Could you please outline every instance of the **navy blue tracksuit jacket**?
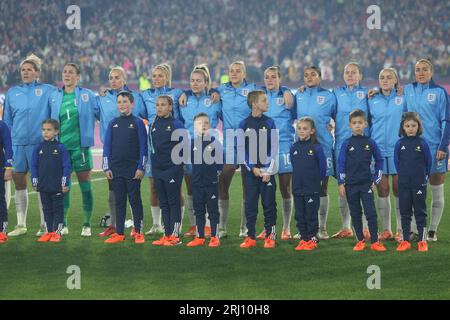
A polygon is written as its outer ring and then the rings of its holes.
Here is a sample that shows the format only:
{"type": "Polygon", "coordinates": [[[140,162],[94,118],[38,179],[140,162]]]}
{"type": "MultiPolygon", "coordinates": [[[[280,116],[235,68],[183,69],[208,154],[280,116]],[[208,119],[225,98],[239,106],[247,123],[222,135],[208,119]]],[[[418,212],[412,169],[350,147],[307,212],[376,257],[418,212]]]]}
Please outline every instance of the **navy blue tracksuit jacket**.
{"type": "MultiPolygon", "coordinates": [[[[5,169],[12,170],[13,162],[13,157],[12,142],[11,137],[10,130],[6,123],[0,120],[0,178],[1,176],[0,182],[3,180],[4,174],[5,169]]],[[[7,225],[7,209],[5,195],[5,188],[4,183],[0,183],[0,229],[0,233],[6,233],[7,225]]]]}
{"type": "Polygon", "coordinates": [[[204,238],[205,219],[206,211],[208,213],[211,224],[211,236],[217,236],[218,226],[220,217],[218,207],[218,178],[223,166],[223,149],[221,143],[213,137],[206,136],[196,136],[191,142],[191,151],[192,175],[193,203],[196,219],[197,231],[200,238],[204,238]],[[216,155],[220,158],[216,162],[216,155]]]}
{"type": "Polygon", "coordinates": [[[353,135],[342,144],[338,160],[338,183],[340,185],[345,183],[346,195],[357,239],[360,241],[364,239],[362,227],[362,213],[361,202],[362,202],[369,227],[371,238],[371,243],[378,242],[378,231],[376,210],[375,208],[373,191],[371,187],[373,183],[378,184],[381,180],[382,176],[383,160],[381,153],[375,141],[366,136],[360,135],[353,135]],[[371,173],[371,165],[372,159],[375,159],[375,174],[371,173]]]}
{"type": "Polygon", "coordinates": [[[171,141],[172,134],[175,130],[184,128],[181,122],[169,115],[168,117],[161,117],[157,116],[150,127],[149,134],[151,149],[151,163],[155,189],[157,193],[160,204],[164,225],[165,235],[179,237],[181,222],[181,200],[180,195],[183,176],[183,164],[174,164],[172,157],[172,149],[181,141],[171,141]]]}
{"type": "Polygon", "coordinates": [[[116,117],[109,124],[105,134],[105,140],[103,152],[103,169],[105,172],[110,170],[113,174],[112,186],[115,197],[115,203],[117,215],[116,232],[120,235],[124,235],[124,227],[126,215],[126,207],[127,195],[133,212],[134,226],[136,232],[142,234],[143,216],[143,212],[140,188],[141,180],[137,179],[133,179],[137,170],[145,171],[146,157],[148,153],[147,142],[147,133],[143,121],[133,115],[116,117]]]}
{"type": "Polygon", "coordinates": [[[402,227],[404,240],[409,242],[410,236],[410,227],[412,214],[414,213],[419,234],[419,239],[423,240],[423,232],[426,225],[426,195],[428,178],[432,165],[432,157],[429,146],[423,138],[415,137],[403,137],[396,143],[394,151],[394,161],[398,175],[399,201],[402,227]]]}
{"type": "Polygon", "coordinates": [[[301,239],[305,241],[311,240],[318,233],[318,212],[320,204],[320,193],[322,180],[326,177],[327,165],[325,154],[320,144],[311,143],[311,140],[303,141],[299,140],[293,144],[290,150],[290,157],[293,169],[292,182],[292,192],[294,197],[295,215],[297,222],[297,229],[301,235],[301,239]]]}
{"type": "Polygon", "coordinates": [[[62,188],[69,185],[71,171],[71,167],[69,155],[63,144],[62,144],[55,139],[51,141],[44,141],[37,145],[34,150],[32,155],[31,174],[32,185],[40,192],[47,232],[56,232],[60,233],[62,229],[64,216],[64,195],[62,188]]]}
{"type": "Polygon", "coordinates": [[[255,229],[258,211],[258,202],[260,194],[264,213],[264,224],[266,233],[266,237],[276,238],[276,232],[275,228],[277,216],[276,199],[276,184],[274,176],[277,171],[277,165],[276,160],[278,156],[278,135],[274,120],[264,115],[255,118],[251,115],[240,123],[239,127],[245,134],[245,139],[238,139],[238,153],[244,151],[245,157],[245,161],[241,171],[244,177],[245,195],[245,213],[247,221],[248,236],[254,240],[256,236],[256,231],[255,229]],[[264,172],[270,175],[270,181],[266,183],[262,181],[262,177],[256,177],[251,170],[254,168],[259,168],[264,172]],[[265,154],[260,155],[260,150],[267,150],[265,154]],[[275,133],[274,138],[271,133],[275,133]]]}

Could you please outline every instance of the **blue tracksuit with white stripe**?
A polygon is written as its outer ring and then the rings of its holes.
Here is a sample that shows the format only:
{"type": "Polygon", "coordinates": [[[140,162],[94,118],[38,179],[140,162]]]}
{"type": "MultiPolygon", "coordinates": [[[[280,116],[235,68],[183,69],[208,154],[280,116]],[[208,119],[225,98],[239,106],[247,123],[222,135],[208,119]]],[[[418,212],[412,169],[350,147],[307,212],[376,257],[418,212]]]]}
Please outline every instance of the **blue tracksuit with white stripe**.
{"type": "Polygon", "coordinates": [[[333,162],[333,151],[334,139],[329,129],[328,128],[332,119],[335,118],[336,110],[336,98],[333,92],[320,87],[315,87],[313,88],[306,88],[303,93],[297,91],[295,98],[297,119],[307,116],[311,117],[314,121],[318,140],[321,145],[326,156],[327,168],[327,176],[333,176],[335,173],[333,162]]]}
{"type": "Polygon", "coordinates": [[[254,240],[256,236],[256,223],[258,211],[258,202],[260,195],[264,213],[264,222],[266,237],[276,240],[276,221],[277,217],[276,198],[276,184],[274,176],[277,172],[276,158],[278,153],[278,140],[276,127],[274,121],[270,118],[264,115],[257,117],[251,115],[240,123],[239,128],[243,130],[246,134],[244,139],[238,139],[238,153],[244,151],[245,157],[245,163],[241,169],[244,179],[245,205],[245,213],[247,221],[248,236],[254,240]],[[261,177],[256,177],[252,171],[254,168],[260,168],[261,172],[270,175],[270,180],[267,182],[263,182],[261,177]],[[261,154],[262,150],[266,150],[266,154],[261,154]],[[272,133],[276,133],[273,138],[272,133]]]}
{"type": "MultiPolygon", "coordinates": [[[[0,177],[4,177],[5,169],[11,170],[13,165],[13,154],[11,136],[9,128],[4,121],[0,120],[0,177]]],[[[5,184],[0,182],[0,233],[6,233],[7,225],[8,221],[7,210],[5,195],[5,184]]]]}
{"type": "Polygon", "coordinates": [[[310,139],[306,141],[298,141],[291,146],[290,153],[293,168],[292,185],[292,192],[294,197],[295,215],[297,222],[297,227],[303,241],[308,241],[314,238],[318,231],[318,212],[320,204],[320,199],[321,181],[326,178],[327,163],[325,154],[320,144],[312,143],[310,139]]]}
{"type": "Polygon", "coordinates": [[[401,138],[395,145],[394,160],[398,175],[399,202],[403,235],[404,241],[409,241],[410,237],[410,231],[411,219],[413,212],[416,219],[420,242],[423,238],[423,232],[426,225],[427,210],[426,209],[426,198],[427,182],[432,166],[432,157],[429,146],[425,140],[419,137],[410,137],[406,136],[401,138]]]}
{"type": "Polygon", "coordinates": [[[123,115],[114,119],[110,122],[105,135],[105,142],[103,152],[103,171],[112,171],[113,177],[112,182],[112,186],[115,197],[115,204],[117,215],[117,221],[116,225],[118,234],[123,236],[126,214],[126,209],[127,195],[129,200],[133,213],[135,231],[142,234],[143,221],[143,212],[140,188],[141,183],[141,179],[133,179],[137,170],[145,171],[146,159],[148,153],[147,148],[147,133],[144,124],[142,120],[132,115],[123,115]]]}
{"type": "Polygon", "coordinates": [[[10,88],[7,92],[5,97],[4,112],[3,119],[10,128],[15,159],[14,172],[26,173],[30,170],[32,154],[35,147],[42,140],[41,127],[42,122],[50,117],[49,99],[52,93],[57,88],[48,84],[43,84],[35,81],[29,84],[23,84],[10,88]]]}
{"type": "MultiPolygon", "coordinates": [[[[197,114],[201,113],[205,113],[208,117],[210,122],[211,130],[211,134],[217,138],[217,132],[214,132],[219,122],[221,116],[221,112],[222,106],[221,102],[216,103],[212,103],[211,96],[206,94],[206,92],[202,92],[199,96],[195,95],[191,90],[185,92],[187,98],[187,102],[186,106],[180,106],[179,113],[179,119],[183,124],[188,131],[191,139],[195,138],[194,127],[194,118],[197,114]]],[[[192,175],[192,167],[189,165],[185,165],[185,175],[192,175]]]]}
{"type": "MultiPolygon", "coordinates": [[[[174,236],[178,238],[180,233],[181,219],[181,201],[180,197],[183,175],[183,163],[174,163],[171,154],[173,149],[180,141],[172,141],[171,137],[173,132],[178,129],[184,129],[182,123],[170,115],[166,117],[161,117],[157,116],[149,129],[149,133],[151,149],[151,159],[154,184],[158,197],[162,214],[165,233],[165,236],[174,236]]],[[[186,135],[183,139],[188,137],[186,135]]]]}
{"type": "Polygon", "coordinates": [[[223,166],[222,162],[223,152],[221,143],[216,138],[209,136],[204,136],[200,135],[191,140],[191,149],[192,175],[193,205],[196,218],[197,233],[200,238],[204,238],[204,232],[206,220],[204,219],[207,211],[211,225],[211,236],[217,236],[219,220],[218,199],[218,178],[223,166]],[[205,159],[205,153],[207,154],[205,159]]]}
{"type": "Polygon", "coordinates": [[[278,171],[279,174],[292,173],[292,167],[289,155],[290,148],[294,140],[295,132],[293,125],[294,117],[293,108],[288,107],[284,101],[282,89],[275,91],[265,89],[269,105],[269,110],[263,114],[274,120],[276,128],[279,130],[279,151],[278,162],[279,166],[278,171]]]}
{"type": "MultiPolygon", "coordinates": [[[[144,107],[142,112],[138,113],[140,117],[149,121],[149,124],[153,123],[153,122],[157,115],[156,110],[156,104],[158,97],[162,95],[166,95],[171,97],[173,101],[173,107],[172,116],[177,119],[179,119],[180,106],[179,105],[179,99],[183,92],[181,89],[167,87],[165,86],[160,88],[151,88],[144,91],[141,94],[143,101],[144,107]]],[[[146,170],[146,177],[152,177],[151,157],[150,153],[148,154],[148,160],[146,170]]],[[[152,151],[149,144],[149,152],[152,151]]]]}
{"type": "MultiPolygon", "coordinates": [[[[337,163],[340,153],[341,147],[345,140],[352,136],[352,132],[349,126],[349,114],[354,110],[359,109],[365,112],[366,116],[368,115],[368,107],[367,88],[363,87],[359,85],[351,89],[346,86],[339,87],[334,89],[333,92],[336,98],[335,128],[335,144],[334,148],[335,154],[335,160],[337,163]]],[[[364,134],[369,136],[369,130],[367,127],[364,134]]]]}
{"type": "Polygon", "coordinates": [[[373,183],[378,184],[381,180],[382,176],[383,160],[381,153],[375,141],[368,137],[363,135],[354,135],[343,143],[341,149],[338,160],[338,185],[345,184],[346,196],[348,202],[353,225],[358,241],[364,240],[362,225],[362,214],[361,201],[364,208],[364,213],[367,219],[372,243],[378,242],[378,233],[377,218],[372,187],[373,183]],[[375,174],[371,174],[371,166],[372,158],[375,158],[375,174]]]}
{"type": "Polygon", "coordinates": [[[397,174],[394,162],[394,148],[399,138],[398,134],[403,113],[407,110],[406,104],[406,100],[404,96],[398,96],[396,90],[392,90],[390,95],[386,96],[382,93],[378,93],[369,100],[369,115],[368,115],[370,126],[370,136],[376,143],[379,148],[384,161],[383,174],[388,175],[393,175],[397,174]]]}
{"type": "Polygon", "coordinates": [[[428,143],[433,159],[431,173],[446,173],[449,155],[450,123],[450,99],[445,89],[438,85],[433,80],[424,85],[416,82],[405,86],[404,92],[407,103],[408,111],[413,111],[418,113],[422,122],[423,128],[423,139],[428,143]],[[436,159],[436,154],[438,150],[446,152],[447,155],[445,159],[438,161],[436,159]]]}
{"type": "Polygon", "coordinates": [[[64,194],[62,188],[69,185],[71,173],[71,166],[68,152],[63,145],[55,139],[51,141],[44,141],[37,145],[34,150],[32,156],[31,176],[32,184],[40,194],[47,231],[52,232],[56,231],[60,234],[63,226],[64,214],[64,194]]]}

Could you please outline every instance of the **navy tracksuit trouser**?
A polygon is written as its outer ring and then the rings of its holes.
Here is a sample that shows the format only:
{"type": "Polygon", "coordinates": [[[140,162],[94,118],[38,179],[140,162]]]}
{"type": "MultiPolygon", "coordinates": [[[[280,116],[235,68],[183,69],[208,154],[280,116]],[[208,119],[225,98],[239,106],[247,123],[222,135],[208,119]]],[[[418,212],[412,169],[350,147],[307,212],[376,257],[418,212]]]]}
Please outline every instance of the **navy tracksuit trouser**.
{"type": "Polygon", "coordinates": [[[318,231],[318,212],[320,204],[320,197],[319,193],[314,195],[294,195],[295,216],[297,223],[297,228],[301,236],[301,240],[308,241],[315,237],[318,231]]]}
{"type": "Polygon", "coordinates": [[[141,180],[137,179],[129,179],[122,177],[115,177],[112,181],[112,186],[115,196],[116,218],[116,232],[120,235],[124,235],[125,222],[126,218],[127,196],[132,209],[135,231],[141,234],[143,233],[143,209],[140,190],[141,180]]]}
{"type": "Polygon", "coordinates": [[[358,241],[364,240],[362,221],[362,217],[363,211],[361,205],[361,201],[364,208],[364,213],[368,222],[368,225],[372,244],[378,241],[378,232],[377,217],[374,200],[374,196],[372,188],[372,182],[369,183],[349,185],[345,185],[346,196],[349,207],[353,225],[358,241]]]}
{"type": "Polygon", "coordinates": [[[211,226],[211,236],[217,236],[217,232],[219,221],[220,214],[218,208],[218,185],[216,184],[205,187],[201,187],[193,186],[193,195],[192,193],[194,211],[196,219],[197,232],[199,237],[202,238],[204,237],[204,232],[206,221],[206,211],[208,214],[211,226]]]}
{"type": "Polygon", "coordinates": [[[64,192],[56,193],[42,192],[41,190],[40,194],[44,215],[44,219],[46,224],[47,232],[56,232],[60,234],[62,230],[64,221],[64,192]]]}
{"type": "Polygon", "coordinates": [[[256,176],[251,172],[244,172],[245,212],[245,214],[247,221],[248,236],[254,240],[256,237],[256,224],[258,212],[258,202],[260,195],[263,208],[264,216],[264,225],[266,233],[266,237],[272,237],[272,239],[276,239],[276,232],[275,228],[277,216],[276,197],[276,182],[274,176],[272,175],[267,183],[263,182],[261,178],[256,176]]]}
{"type": "Polygon", "coordinates": [[[398,188],[399,190],[399,205],[400,209],[401,221],[403,233],[403,238],[406,242],[410,240],[410,232],[411,220],[413,213],[416,219],[417,228],[419,233],[419,241],[423,240],[424,229],[426,226],[427,211],[426,210],[426,195],[427,189],[426,185],[418,187],[410,187],[403,185],[399,184],[398,188]]]}

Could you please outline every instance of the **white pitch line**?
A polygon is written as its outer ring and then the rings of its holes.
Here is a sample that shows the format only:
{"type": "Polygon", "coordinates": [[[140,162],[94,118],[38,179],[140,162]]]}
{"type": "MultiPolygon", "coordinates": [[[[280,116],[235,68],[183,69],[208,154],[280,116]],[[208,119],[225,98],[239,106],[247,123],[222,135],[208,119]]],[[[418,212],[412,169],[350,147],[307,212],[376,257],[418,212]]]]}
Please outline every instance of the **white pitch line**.
{"type": "MultiPolygon", "coordinates": [[[[96,178],[89,181],[94,182],[105,180],[106,180],[106,178],[96,178]]],[[[31,195],[36,194],[39,192],[33,191],[31,192],[29,192],[28,195],[31,195]]],[[[72,183],[72,185],[78,185],[79,183],[80,182],[76,182],[72,183]]],[[[15,194],[11,196],[11,198],[15,198],[15,194]]]]}

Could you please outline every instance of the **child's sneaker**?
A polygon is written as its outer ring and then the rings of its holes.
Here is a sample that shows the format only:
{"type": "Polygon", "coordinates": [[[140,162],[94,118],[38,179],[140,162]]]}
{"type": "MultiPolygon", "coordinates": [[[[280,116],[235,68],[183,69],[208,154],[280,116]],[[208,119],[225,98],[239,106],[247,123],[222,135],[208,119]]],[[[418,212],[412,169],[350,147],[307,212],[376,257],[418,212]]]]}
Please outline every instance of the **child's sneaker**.
{"type": "Polygon", "coordinates": [[[61,242],[62,240],[62,236],[59,234],[55,232],[54,232],[52,236],[49,241],[50,242],[61,242]]]}
{"type": "Polygon", "coordinates": [[[49,242],[51,239],[53,235],[53,233],[48,232],[46,233],[45,233],[36,241],[41,242],[49,242]]]}
{"type": "Polygon", "coordinates": [[[191,226],[188,231],[183,235],[187,237],[192,237],[196,236],[196,226],[191,226]]]}
{"type": "Polygon", "coordinates": [[[370,250],[381,252],[388,250],[386,248],[381,242],[377,241],[377,242],[372,243],[370,247],[372,249],[370,250]]]}
{"type": "Polygon", "coordinates": [[[116,233],[113,233],[108,239],[103,242],[106,243],[117,243],[125,241],[125,237],[124,235],[120,235],[116,233]]]}
{"type": "Polygon", "coordinates": [[[410,249],[411,249],[411,245],[409,241],[403,241],[405,240],[401,241],[399,245],[398,245],[396,250],[400,252],[406,251],[410,249]]]}
{"type": "Polygon", "coordinates": [[[308,242],[307,242],[303,240],[301,240],[295,249],[297,251],[308,250],[306,249],[308,246],[308,242]]]}
{"type": "Polygon", "coordinates": [[[307,244],[306,248],[304,249],[307,251],[311,251],[316,249],[318,245],[317,246],[317,242],[312,239],[313,240],[308,241],[307,244]]]}
{"type": "Polygon", "coordinates": [[[145,238],[144,234],[136,233],[135,232],[134,239],[135,244],[141,244],[145,243],[145,238]]]}
{"type": "Polygon", "coordinates": [[[152,242],[152,245],[161,246],[163,246],[166,241],[169,241],[169,236],[164,236],[159,239],[152,242]]]}
{"type": "Polygon", "coordinates": [[[423,241],[420,241],[418,244],[418,251],[421,252],[426,252],[428,251],[428,247],[427,242],[423,241]]]}
{"type": "Polygon", "coordinates": [[[392,239],[394,238],[392,232],[388,230],[386,230],[382,232],[379,236],[379,241],[393,240],[392,239]]]}
{"type": "Polygon", "coordinates": [[[170,236],[164,243],[163,246],[174,246],[178,245],[182,243],[180,239],[178,237],[174,236],[170,236]]]}
{"type": "Polygon", "coordinates": [[[364,240],[359,241],[355,246],[354,245],[353,251],[361,251],[365,250],[366,246],[366,244],[364,240]]]}
{"type": "Polygon", "coordinates": [[[281,240],[283,240],[284,241],[292,239],[292,237],[290,231],[291,230],[284,230],[282,231],[281,240]]]}
{"type": "Polygon", "coordinates": [[[248,248],[255,247],[256,245],[256,240],[249,238],[251,237],[246,237],[244,241],[240,245],[241,248],[248,248]]]}
{"type": "Polygon", "coordinates": [[[264,240],[266,237],[266,232],[264,229],[257,237],[257,239],[262,240],[264,240]]]}
{"type": "Polygon", "coordinates": [[[211,237],[209,244],[209,247],[218,247],[220,246],[220,242],[219,237],[211,237]]]}
{"type": "Polygon", "coordinates": [[[270,238],[271,237],[266,237],[268,238],[265,238],[264,243],[264,248],[275,248],[276,244],[276,241],[270,238]]]}
{"type": "Polygon", "coordinates": [[[98,235],[101,237],[105,237],[110,236],[115,233],[116,233],[116,228],[112,226],[109,227],[98,235]]]}
{"type": "Polygon", "coordinates": [[[189,247],[193,247],[200,246],[204,245],[206,240],[204,239],[206,238],[201,238],[195,237],[194,240],[191,241],[185,246],[189,247]]]}
{"type": "Polygon", "coordinates": [[[0,244],[3,243],[5,243],[8,239],[7,235],[5,234],[7,233],[0,232],[0,244]]]}

